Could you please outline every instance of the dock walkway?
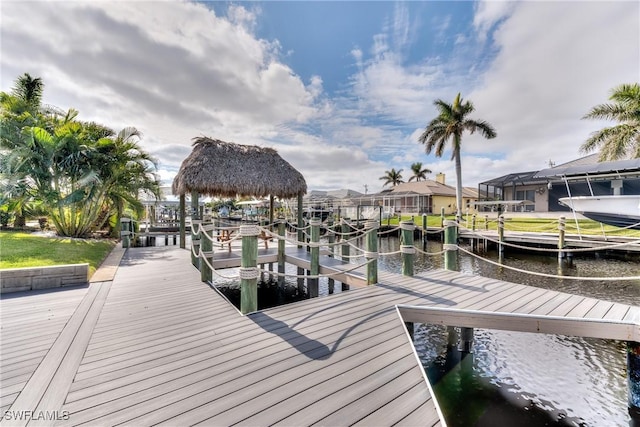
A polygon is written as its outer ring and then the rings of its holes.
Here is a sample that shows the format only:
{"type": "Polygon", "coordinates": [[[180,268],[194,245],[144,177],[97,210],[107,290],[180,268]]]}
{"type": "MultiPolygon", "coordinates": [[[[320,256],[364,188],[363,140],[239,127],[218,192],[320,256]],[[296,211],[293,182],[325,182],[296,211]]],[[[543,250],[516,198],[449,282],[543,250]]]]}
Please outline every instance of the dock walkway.
{"type": "MultiPolygon", "coordinates": [[[[2,299],[2,407],[10,410],[59,411],[55,425],[154,425],[236,425],[445,425],[396,306],[400,304],[619,320],[640,320],[640,308],[448,271],[439,271],[408,277],[380,271],[379,284],[241,316],[218,292],[200,281],[200,273],[190,265],[190,252],[173,247],[129,248],[112,279],[85,288],[35,294],[29,293],[2,299]],[[11,354],[25,354],[35,347],[33,360],[24,363],[24,371],[11,390],[5,393],[4,374],[22,369],[6,363],[5,348],[11,354]],[[22,321],[33,330],[43,329],[44,338],[35,333],[21,340],[15,327],[22,321]],[[58,308],[60,315],[46,329],[37,327],[49,317],[48,305],[58,308]],[[33,307],[33,313],[21,314],[20,307],[33,307]]],[[[2,425],[26,425],[28,420],[4,418],[2,425]]],[[[39,420],[28,425],[53,424],[39,420]]]]}

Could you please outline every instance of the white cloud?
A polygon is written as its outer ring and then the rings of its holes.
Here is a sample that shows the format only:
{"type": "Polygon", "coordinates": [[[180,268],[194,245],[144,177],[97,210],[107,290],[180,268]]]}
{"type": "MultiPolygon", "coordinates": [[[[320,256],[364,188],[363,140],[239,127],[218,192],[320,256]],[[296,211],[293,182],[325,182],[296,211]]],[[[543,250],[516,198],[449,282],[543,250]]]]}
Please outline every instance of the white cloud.
{"type": "Polygon", "coordinates": [[[310,188],[324,189],[369,186],[369,192],[381,187],[378,177],[390,168],[409,170],[410,164],[418,160],[435,173],[444,172],[450,185],[456,181],[449,152],[440,159],[426,155],[417,138],[434,114],[433,101],[437,98],[452,100],[458,91],[476,104],[474,118],[488,120],[498,130],[498,138],[489,141],[472,135],[463,139],[463,184],[476,187],[477,182],[508,173],[545,167],[549,159],[559,163],[578,157],[578,147],[601,123],[579,120],[590,107],[606,101],[612,86],[640,79],[640,6],[633,2],[482,2],[474,4],[475,15],[465,32],[453,16],[412,16],[406,4],[395,4],[392,16],[371,39],[371,45],[357,47],[350,40],[344,47],[345,56],[353,58],[353,76],[337,84],[343,88],[336,96],[325,92],[323,74],[302,78],[282,60],[291,47],[255,36],[261,19],[261,7],[232,4],[222,17],[202,3],[170,2],[37,2],[3,2],[1,19],[2,53],[0,60],[2,89],[7,90],[24,71],[45,79],[45,102],[66,108],[72,106],[80,110],[81,119],[98,121],[117,129],[133,125],[145,133],[144,147],[161,159],[160,174],[168,180],[191,149],[191,138],[203,135],[241,143],[271,146],[306,176],[310,188]],[[441,47],[447,34],[453,50],[415,59],[416,42],[434,39],[434,46],[441,47]],[[418,27],[421,18],[433,25],[418,27]]]}
{"type": "Polygon", "coordinates": [[[475,102],[478,117],[488,120],[497,128],[498,136],[496,140],[464,144],[466,153],[503,152],[512,171],[533,170],[544,167],[550,158],[558,163],[580,157],[579,147],[593,129],[598,129],[602,124],[581,120],[582,116],[594,105],[605,102],[611,88],[623,82],[638,81],[640,74],[640,19],[638,3],[618,2],[521,2],[494,35],[499,53],[492,65],[483,77],[483,84],[468,96],[475,102]]]}
{"type": "Polygon", "coordinates": [[[142,145],[161,159],[162,167],[179,167],[178,157],[188,152],[192,137],[203,135],[245,142],[245,137],[252,141],[277,134],[278,127],[291,123],[304,123],[322,111],[316,103],[323,93],[321,77],[314,77],[308,86],[286,65],[279,61],[280,47],[279,42],[260,39],[252,32],[257,18],[256,12],[231,4],[226,18],[218,16],[204,4],[177,2],[156,3],[142,2],[3,2],[2,29],[2,88],[11,87],[13,78],[25,72],[42,77],[45,83],[44,101],[65,108],[72,106],[80,110],[82,119],[98,121],[115,128],[135,125],[147,136],[142,145]]]}

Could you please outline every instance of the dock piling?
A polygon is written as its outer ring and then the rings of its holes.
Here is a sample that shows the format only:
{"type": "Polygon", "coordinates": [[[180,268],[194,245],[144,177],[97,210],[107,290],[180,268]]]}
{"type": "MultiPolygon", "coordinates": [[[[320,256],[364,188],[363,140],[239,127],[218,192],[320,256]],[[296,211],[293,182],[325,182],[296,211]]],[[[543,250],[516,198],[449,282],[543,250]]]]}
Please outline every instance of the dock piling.
{"type": "Polygon", "coordinates": [[[498,219],[498,227],[499,247],[498,249],[501,256],[504,252],[504,244],[503,246],[504,238],[504,216],[500,215],[498,219]]]}
{"type": "Polygon", "coordinates": [[[402,274],[406,276],[413,276],[414,272],[414,256],[415,252],[414,243],[414,234],[415,226],[412,221],[402,221],[400,224],[401,234],[400,251],[402,255],[402,274]]]}
{"type": "MultiPolygon", "coordinates": [[[[342,234],[340,237],[340,240],[349,240],[348,232],[349,234],[349,218],[347,217],[341,220],[341,226],[340,230],[342,234]]],[[[348,263],[349,261],[350,250],[348,242],[346,243],[341,245],[341,251],[342,261],[348,263]]],[[[345,291],[349,290],[349,285],[343,282],[340,290],[345,291]]]]}
{"type": "Polygon", "coordinates": [[[426,214],[422,214],[422,243],[423,249],[425,249],[427,244],[428,237],[427,230],[427,216],[426,214]]]}
{"type": "MultiPolygon", "coordinates": [[[[333,218],[329,217],[327,221],[328,238],[329,248],[330,252],[328,256],[333,259],[334,253],[335,234],[331,231],[333,231],[333,218]]],[[[335,287],[335,280],[329,276],[328,281],[328,293],[333,295],[335,287]]]]}
{"type": "Polygon", "coordinates": [[[198,254],[200,250],[200,227],[201,221],[197,219],[192,219],[191,223],[191,240],[192,250],[191,255],[192,265],[199,269],[199,259],[198,254]]]}
{"type": "Polygon", "coordinates": [[[244,314],[256,311],[258,306],[257,302],[257,284],[259,273],[257,268],[258,246],[257,237],[259,233],[258,227],[254,225],[244,225],[240,227],[240,234],[242,237],[242,251],[240,272],[241,286],[241,303],[240,311],[244,314]]]}
{"type": "Polygon", "coordinates": [[[283,274],[285,273],[285,241],[284,239],[286,231],[285,228],[285,223],[283,219],[279,219],[278,226],[278,234],[280,237],[278,240],[278,267],[277,269],[279,274],[277,282],[280,289],[284,286],[284,278],[283,274]]]}
{"type": "Polygon", "coordinates": [[[179,224],[180,236],[180,248],[185,250],[186,246],[186,202],[185,200],[186,198],[184,194],[181,194],[179,200],[179,208],[180,214],[179,212],[180,220],[179,224]]]}
{"type": "Polygon", "coordinates": [[[560,261],[565,257],[565,253],[562,251],[565,247],[565,229],[566,227],[565,222],[566,218],[562,215],[559,219],[558,228],[559,232],[558,245],[558,260],[560,261]]]}
{"type": "Polygon", "coordinates": [[[130,218],[121,218],[120,230],[120,234],[122,242],[122,247],[125,248],[129,248],[131,245],[131,237],[130,239],[131,231],[128,229],[130,228],[131,220],[130,218]]]}
{"type": "MultiPolygon", "coordinates": [[[[321,221],[319,218],[312,218],[310,221],[310,237],[311,235],[310,244],[310,253],[311,257],[310,264],[310,276],[317,276],[319,273],[319,257],[320,247],[318,246],[319,242],[319,232],[321,221]]],[[[307,278],[307,286],[308,298],[313,298],[319,296],[319,280],[317,277],[307,278]]]]}
{"type": "Polygon", "coordinates": [[[366,237],[365,257],[369,262],[366,269],[367,284],[370,285],[374,284],[378,282],[377,268],[378,246],[377,242],[378,238],[377,234],[379,226],[379,222],[374,220],[365,222],[365,230],[367,230],[366,237]]]}
{"type": "Polygon", "coordinates": [[[209,223],[202,226],[202,232],[200,235],[200,259],[199,261],[201,277],[201,281],[206,282],[212,281],[212,271],[205,259],[209,259],[210,263],[212,260],[213,240],[213,232],[214,228],[213,224],[209,223]]]}

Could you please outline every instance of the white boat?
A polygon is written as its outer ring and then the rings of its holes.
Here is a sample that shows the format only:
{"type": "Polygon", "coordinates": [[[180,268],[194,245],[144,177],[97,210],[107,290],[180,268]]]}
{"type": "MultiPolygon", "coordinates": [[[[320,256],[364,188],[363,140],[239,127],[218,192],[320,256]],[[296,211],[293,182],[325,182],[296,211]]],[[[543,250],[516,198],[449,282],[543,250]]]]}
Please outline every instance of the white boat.
{"type": "Polygon", "coordinates": [[[581,196],[560,198],[559,202],[569,207],[574,211],[596,221],[613,226],[640,229],[640,195],[606,195],[602,196],[581,196]]]}

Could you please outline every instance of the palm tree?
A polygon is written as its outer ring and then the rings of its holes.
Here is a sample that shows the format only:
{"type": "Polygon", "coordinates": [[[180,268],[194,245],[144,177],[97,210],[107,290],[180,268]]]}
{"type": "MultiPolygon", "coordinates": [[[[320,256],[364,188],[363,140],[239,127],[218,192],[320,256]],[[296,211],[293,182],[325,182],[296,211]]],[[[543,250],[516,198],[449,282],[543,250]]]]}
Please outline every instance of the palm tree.
{"type": "Polygon", "coordinates": [[[436,156],[441,157],[444,151],[446,143],[451,139],[452,149],[452,160],[455,160],[455,164],[457,183],[456,188],[457,218],[461,216],[462,202],[462,179],[461,156],[461,141],[463,133],[467,131],[472,134],[479,130],[486,139],[496,138],[496,131],[487,121],[476,121],[468,117],[474,110],[473,104],[469,101],[463,102],[459,92],[451,105],[438,98],[434,103],[439,113],[427,126],[419,138],[419,142],[425,145],[425,150],[428,155],[434,149],[436,156]]]}
{"type": "Polygon", "coordinates": [[[44,85],[40,78],[33,78],[26,73],[16,79],[10,93],[0,92],[0,168],[0,183],[1,189],[0,204],[9,208],[15,215],[14,226],[24,226],[26,216],[34,202],[33,195],[27,181],[27,177],[30,172],[29,164],[11,161],[15,151],[28,149],[29,133],[22,130],[26,127],[36,126],[40,118],[41,102],[44,85]]]}
{"type": "Polygon", "coordinates": [[[421,179],[423,180],[427,180],[426,175],[432,173],[431,169],[426,168],[422,169],[422,163],[420,162],[416,162],[411,165],[411,169],[413,173],[413,175],[409,178],[409,182],[410,182],[415,179],[418,183],[421,179]]]}
{"type": "Polygon", "coordinates": [[[600,149],[600,161],[615,160],[631,156],[635,158],[640,157],[640,83],[633,84],[623,84],[613,89],[610,99],[613,103],[600,104],[592,108],[590,112],[585,115],[582,119],[604,119],[617,121],[619,125],[608,127],[594,133],[579,149],[584,153],[600,149]]]}
{"type": "Polygon", "coordinates": [[[391,183],[393,187],[394,186],[404,182],[401,175],[402,169],[396,171],[395,168],[390,169],[392,170],[385,171],[385,176],[380,177],[379,179],[381,180],[385,180],[384,186],[391,183]]]}
{"type": "Polygon", "coordinates": [[[146,192],[153,195],[160,200],[160,187],[159,178],[155,175],[156,163],[154,159],[139,146],[138,142],[142,135],[135,127],[126,127],[117,134],[100,139],[97,144],[97,148],[103,161],[104,167],[99,170],[107,201],[105,208],[108,213],[104,220],[113,215],[113,235],[119,235],[119,229],[120,219],[126,207],[129,207],[139,215],[143,212],[143,204],[138,200],[139,192],[146,192]]]}

